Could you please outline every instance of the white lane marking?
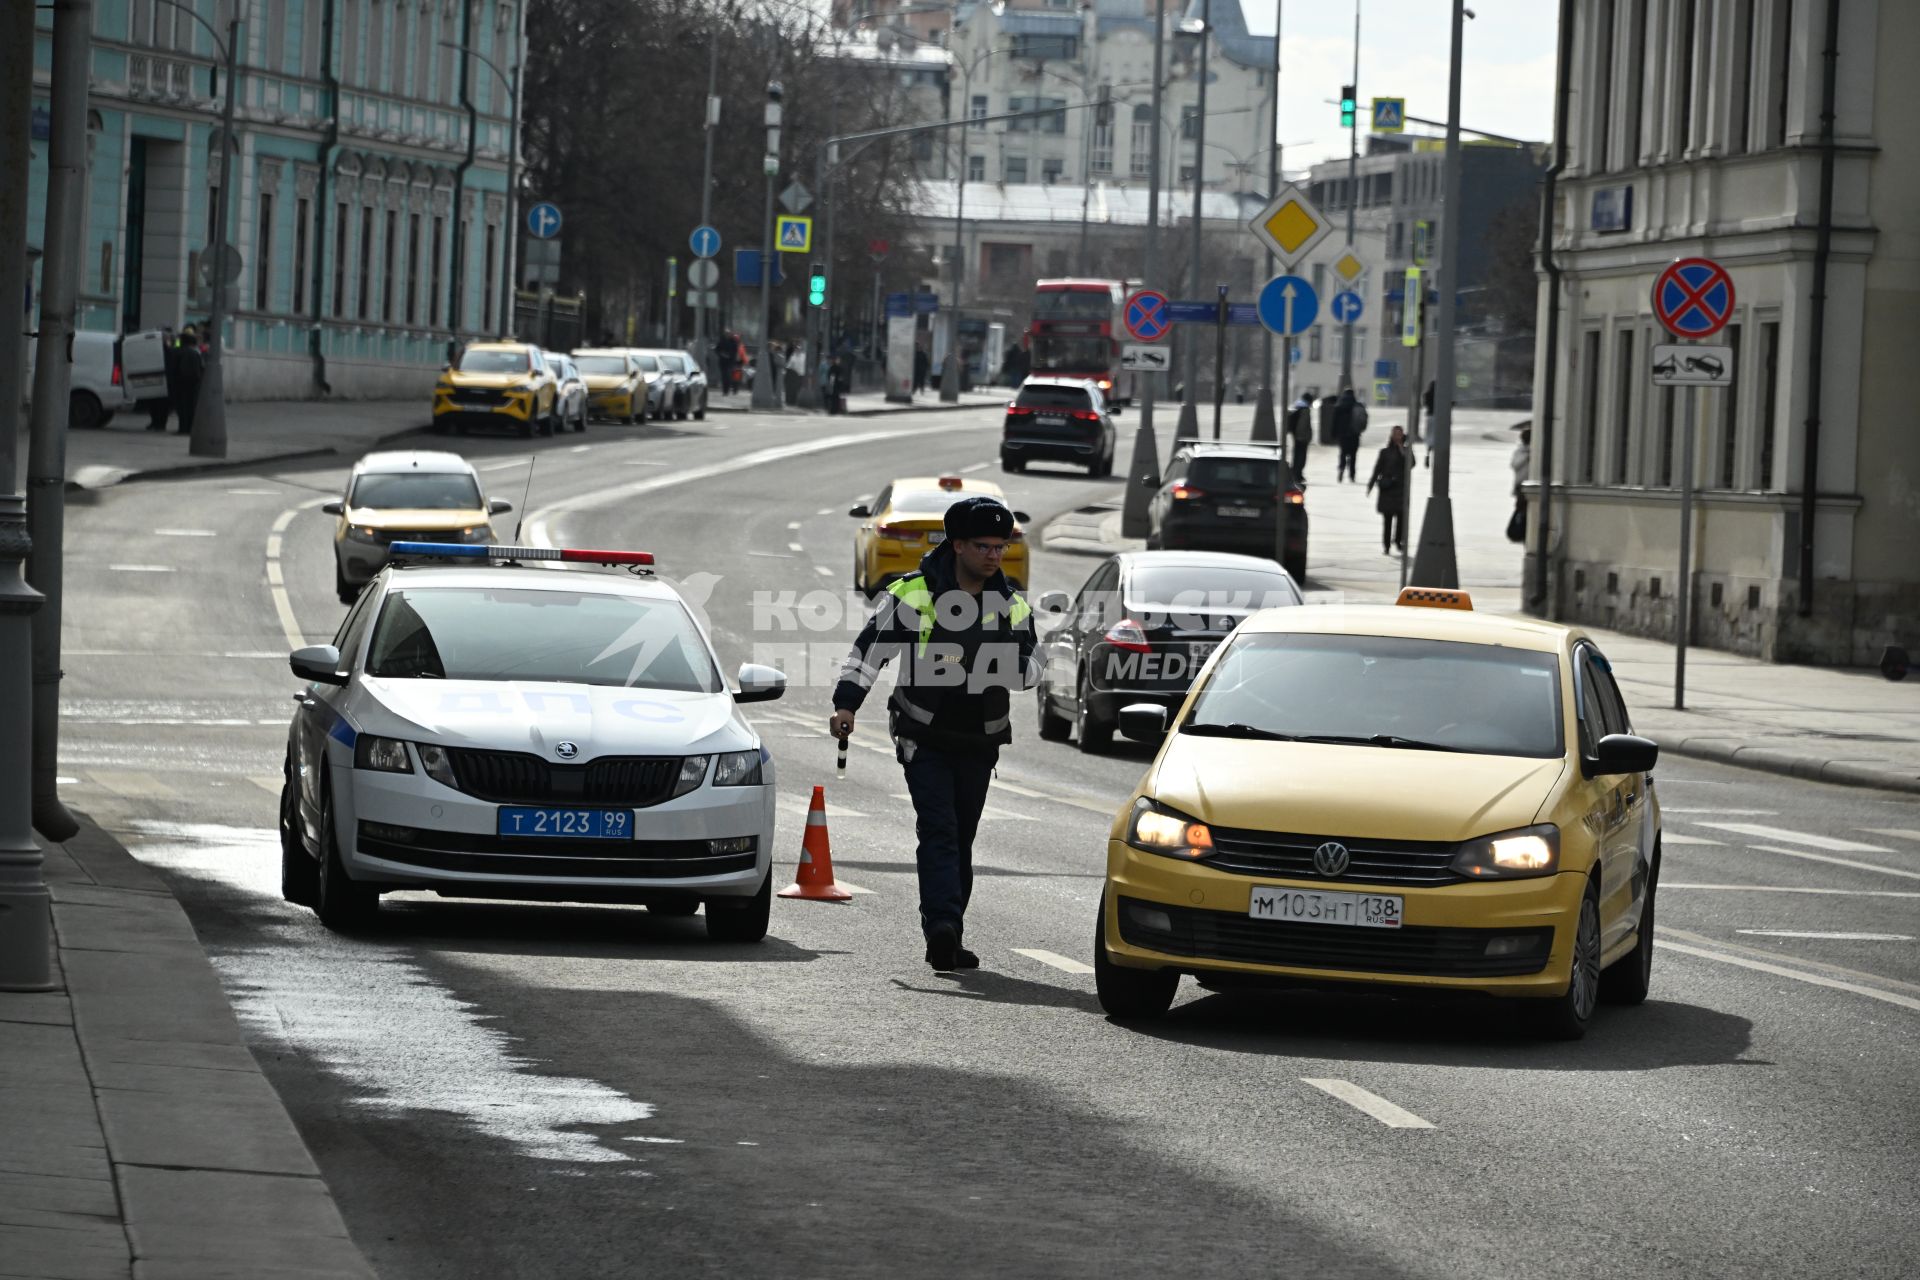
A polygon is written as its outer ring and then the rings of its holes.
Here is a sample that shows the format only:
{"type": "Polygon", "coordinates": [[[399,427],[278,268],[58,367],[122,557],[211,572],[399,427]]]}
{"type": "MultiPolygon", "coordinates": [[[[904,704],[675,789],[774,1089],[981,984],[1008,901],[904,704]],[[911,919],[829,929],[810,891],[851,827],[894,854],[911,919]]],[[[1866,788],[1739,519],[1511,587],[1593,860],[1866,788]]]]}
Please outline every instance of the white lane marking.
{"type": "Polygon", "coordinates": [[[836,570],[827,566],[819,565],[815,565],[816,572],[823,576],[830,577],[835,576],[836,570]]]}
{"type": "Polygon", "coordinates": [[[175,571],[173,566],[144,564],[116,563],[107,566],[111,571],[122,572],[155,573],[166,573],[175,571]]]}
{"type": "Polygon", "coordinates": [[[1674,807],[1661,805],[1661,814],[1704,814],[1728,816],[1740,815],[1751,816],[1775,816],[1777,811],[1764,809],[1719,807],[1674,807]]]}
{"type": "Polygon", "coordinates": [[[164,651],[62,648],[64,656],[107,657],[135,657],[143,659],[172,658],[206,659],[211,658],[234,659],[280,659],[285,657],[283,651],[164,651]]]}
{"type": "Polygon", "coordinates": [[[1800,939],[1866,941],[1914,941],[1913,935],[1864,932],[1747,929],[1736,929],[1736,933],[1743,935],[1800,939]]]}
{"type": "Polygon", "coordinates": [[[668,461],[653,460],[628,459],[624,461],[624,465],[650,467],[663,467],[673,465],[668,461]]]}
{"type": "Polygon", "coordinates": [[[964,467],[960,469],[960,474],[970,474],[985,469],[990,465],[990,461],[983,461],[964,467]]]}
{"type": "Polygon", "coordinates": [[[529,456],[499,460],[481,465],[475,469],[481,472],[492,472],[530,464],[532,460],[529,456]]]}
{"type": "Polygon", "coordinates": [[[798,542],[789,542],[787,545],[788,550],[792,552],[801,552],[805,549],[802,544],[798,542]]]}
{"type": "Polygon", "coordinates": [[[1910,840],[1920,841],[1920,829],[1896,828],[1860,828],[1859,830],[1878,835],[1910,840]]]}
{"type": "Polygon", "coordinates": [[[269,559],[266,563],[266,577],[270,586],[277,587],[282,587],[284,583],[281,565],[278,559],[269,559]]]}
{"type": "Polygon", "coordinates": [[[1663,829],[1659,837],[1663,843],[1678,846],[1702,846],[1725,847],[1725,842],[1701,837],[1690,836],[1670,830],[1663,829]]]}
{"type": "Polygon", "coordinates": [[[1884,847],[1847,840],[1799,832],[1758,823],[1701,822],[1694,825],[1791,844],[1804,845],[1833,852],[1892,852],[1884,847]]]}
{"type": "Polygon", "coordinates": [[[1431,1129],[1435,1127],[1432,1123],[1363,1088],[1343,1079],[1333,1078],[1302,1078],[1303,1082],[1345,1102],[1389,1127],[1398,1128],[1431,1129]]]}
{"type": "MultiPolygon", "coordinates": [[[[1843,979],[1856,979],[1877,989],[1898,991],[1920,997],[1920,985],[1878,974],[1795,955],[1790,962],[1801,969],[1834,975],[1843,979]]],[[[1664,938],[1680,941],[1722,952],[1728,952],[1764,961],[1784,960],[1782,953],[1772,949],[1762,949],[1719,938],[1706,936],[1669,926],[1659,926],[1657,932],[1664,938]]]]}
{"type": "MultiPolygon", "coordinates": [[[[782,813],[796,813],[803,822],[810,809],[811,795],[783,792],[776,795],[777,810],[782,813]]],[[[869,814],[835,803],[828,797],[825,811],[830,822],[834,817],[865,818],[869,814]]]]}
{"type": "Polygon", "coordinates": [[[1112,817],[1118,807],[1114,804],[1090,801],[1075,797],[1060,795],[1029,788],[1002,780],[996,780],[994,786],[1017,795],[1059,803],[1112,817]]]}
{"type": "Polygon", "coordinates": [[[628,1136],[621,1139],[627,1142],[661,1144],[670,1144],[679,1145],[684,1144],[685,1140],[661,1137],[645,1136],[628,1136]]]}
{"type": "Polygon", "coordinates": [[[750,551],[746,554],[753,557],[764,558],[791,559],[795,557],[786,553],[776,553],[757,551],[750,551]]]}
{"type": "Polygon", "coordinates": [[[135,799],[178,799],[178,793],[148,773],[142,772],[93,770],[89,775],[92,782],[124,798],[135,799]]]}
{"type": "Polygon", "coordinates": [[[174,528],[157,528],[152,531],[153,536],[164,537],[204,537],[208,538],[218,536],[215,530],[200,529],[174,528]]]}
{"type": "Polygon", "coordinates": [[[1659,890],[1690,890],[1787,893],[1833,896],[1856,896],[1902,898],[1920,898],[1920,892],[1883,890],[1855,890],[1819,887],[1779,886],[1709,883],[1669,883],[1662,879],[1659,890]]]}
{"type": "Polygon", "coordinates": [[[1094,972],[1093,967],[1084,963],[1048,950],[1040,949],[1014,948],[1013,952],[1071,974],[1088,974],[1094,972]]]}
{"type": "Polygon", "coordinates": [[[1878,990],[1859,984],[1805,972],[1783,966],[1723,953],[1657,938],[1657,946],[1699,958],[1708,959],[1811,984],[1848,992],[1920,1012],[1920,999],[1878,990]]]}
{"type": "MultiPolygon", "coordinates": [[[[981,816],[983,820],[1001,820],[1032,821],[1037,820],[1027,815],[1016,813],[989,805],[982,807],[981,816]]],[[[891,798],[902,801],[911,801],[911,794],[906,792],[891,793],[891,798]]]]}
{"type": "Polygon", "coordinates": [[[285,781],[280,775],[266,775],[262,776],[249,776],[247,780],[261,789],[276,797],[280,795],[285,781]]]}
{"type": "Polygon", "coordinates": [[[1757,844],[1747,847],[1756,851],[1761,851],[1834,865],[1904,878],[1920,880],[1920,872],[1911,871],[1804,851],[1757,844]]]}
{"type": "Polygon", "coordinates": [[[568,451],[575,454],[587,452],[590,446],[586,445],[578,445],[570,448],[568,451]]]}
{"type": "Polygon", "coordinates": [[[280,513],[272,524],[266,548],[268,586],[278,620],[290,650],[305,647],[306,642],[283,582],[279,562],[282,549],[282,535],[302,511],[318,507],[334,499],[318,495],[280,513]]]}
{"type": "Polygon", "coordinates": [[[270,490],[254,488],[227,488],[224,493],[234,496],[281,496],[283,491],[279,490],[270,490]]]}
{"type": "Polygon", "coordinates": [[[57,776],[55,780],[57,785],[78,785],[81,781],[78,777],[62,776],[57,776]]]}
{"type": "Polygon", "coordinates": [[[817,511],[815,515],[824,516],[833,514],[833,508],[824,508],[817,511]]]}
{"type": "Polygon", "coordinates": [[[786,527],[790,530],[797,530],[802,527],[801,522],[797,521],[788,522],[786,527]]]}

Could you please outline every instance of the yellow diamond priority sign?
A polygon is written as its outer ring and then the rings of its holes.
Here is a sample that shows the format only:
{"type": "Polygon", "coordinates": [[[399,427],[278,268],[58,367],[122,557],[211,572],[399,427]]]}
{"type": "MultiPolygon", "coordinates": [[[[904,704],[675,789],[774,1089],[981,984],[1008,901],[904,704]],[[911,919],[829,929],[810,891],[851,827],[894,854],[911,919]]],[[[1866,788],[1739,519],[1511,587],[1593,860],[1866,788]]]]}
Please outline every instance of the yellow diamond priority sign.
{"type": "Polygon", "coordinates": [[[1289,184],[1278,193],[1272,202],[1249,222],[1249,228],[1289,268],[1303,257],[1331,231],[1331,224],[1296,185],[1289,184]]]}
{"type": "Polygon", "coordinates": [[[1333,268],[1342,278],[1350,283],[1357,279],[1364,270],[1364,264],[1351,251],[1347,251],[1333,264],[1333,268]]]}

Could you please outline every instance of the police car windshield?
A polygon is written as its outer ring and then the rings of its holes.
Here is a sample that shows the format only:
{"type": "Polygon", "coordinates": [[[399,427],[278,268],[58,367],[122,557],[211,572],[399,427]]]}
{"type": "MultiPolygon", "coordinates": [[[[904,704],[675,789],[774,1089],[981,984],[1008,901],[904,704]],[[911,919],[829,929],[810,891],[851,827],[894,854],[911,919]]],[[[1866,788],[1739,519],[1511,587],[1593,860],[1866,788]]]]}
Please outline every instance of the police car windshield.
{"type": "Polygon", "coordinates": [[[386,473],[377,472],[361,474],[354,482],[347,502],[350,507],[382,509],[467,510],[480,508],[482,503],[477,484],[471,475],[460,472],[436,472],[409,471],[386,473]]]}
{"type": "Polygon", "coordinates": [[[523,352],[480,350],[470,350],[462,354],[459,370],[465,373],[492,374],[515,374],[528,372],[531,366],[528,355],[523,352]]]}
{"type": "Polygon", "coordinates": [[[626,362],[623,358],[615,356],[581,356],[576,358],[578,366],[583,375],[596,376],[625,376],[628,370],[626,362]]]}
{"type": "Polygon", "coordinates": [[[486,681],[547,682],[715,693],[724,687],[692,618],[678,601],[639,599],[607,593],[527,588],[430,587],[400,589],[389,594],[374,629],[366,670],[371,676],[486,681]]]}
{"type": "Polygon", "coordinates": [[[1360,743],[1389,738],[1466,753],[1549,758],[1563,755],[1557,655],[1479,644],[1370,636],[1270,634],[1243,634],[1232,640],[1181,727],[1183,732],[1207,732],[1207,726],[1244,725],[1290,738],[1331,739],[1360,743]]]}

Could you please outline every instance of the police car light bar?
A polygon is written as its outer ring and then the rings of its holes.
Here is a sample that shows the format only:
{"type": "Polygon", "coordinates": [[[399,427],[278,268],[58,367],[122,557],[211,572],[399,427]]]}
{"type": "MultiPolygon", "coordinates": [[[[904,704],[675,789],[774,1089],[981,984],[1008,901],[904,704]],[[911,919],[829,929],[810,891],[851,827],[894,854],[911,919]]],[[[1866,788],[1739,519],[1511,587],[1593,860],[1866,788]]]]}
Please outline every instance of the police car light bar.
{"type": "Polygon", "coordinates": [[[587,549],[465,544],[448,544],[419,541],[395,541],[389,549],[392,556],[443,559],[481,559],[501,561],[551,561],[605,565],[654,565],[654,557],[650,552],[587,549]]]}

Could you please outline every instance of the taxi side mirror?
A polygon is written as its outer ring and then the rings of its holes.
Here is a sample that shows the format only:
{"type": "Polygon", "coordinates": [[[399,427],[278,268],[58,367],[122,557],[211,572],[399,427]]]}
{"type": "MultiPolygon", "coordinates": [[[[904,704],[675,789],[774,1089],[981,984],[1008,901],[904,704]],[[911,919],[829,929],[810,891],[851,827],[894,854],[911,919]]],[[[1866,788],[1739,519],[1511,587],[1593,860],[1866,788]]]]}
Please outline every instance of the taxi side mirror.
{"type": "Polygon", "coordinates": [[[866,504],[852,506],[848,511],[848,516],[858,518],[871,518],[872,512],[866,504]]]}
{"type": "Polygon", "coordinates": [[[338,516],[345,514],[345,504],[343,500],[333,500],[323,504],[321,510],[326,514],[338,516]]]}
{"type": "Polygon", "coordinates": [[[1602,737],[1596,745],[1594,756],[1585,763],[1585,773],[1590,777],[1643,773],[1654,770],[1659,750],[1658,744],[1641,736],[1629,734],[1609,734],[1602,737]]]}
{"type": "Polygon", "coordinates": [[[305,680],[335,685],[345,685],[348,681],[348,673],[338,670],[340,655],[338,649],[329,644],[308,646],[292,651],[289,657],[289,664],[293,674],[305,680]]]}
{"type": "Polygon", "coordinates": [[[1036,604],[1038,611],[1045,614],[1058,615],[1066,614],[1070,606],[1070,597],[1065,591],[1054,590],[1043,593],[1037,597],[1036,604]]]}
{"type": "Polygon", "coordinates": [[[783,695],[788,680],[784,673],[772,667],[755,664],[742,664],[738,669],[736,678],[739,687],[733,696],[736,703],[743,703],[776,700],[783,695]]]}
{"type": "Polygon", "coordinates": [[[1166,735],[1169,719],[1169,713],[1166,707],[1155,704],[1141,704],[1123,705],[1118,714],[1118,723],[1122,735],[1131,740],[1147,742],[1156,742],[1166,735]]]}
{"type": "Polygon", "coordinates": [[[510,502],[500,499],[491,499],[488,504],[489,515],[499,515],[512,512],[513,506],[510,502]]]}

